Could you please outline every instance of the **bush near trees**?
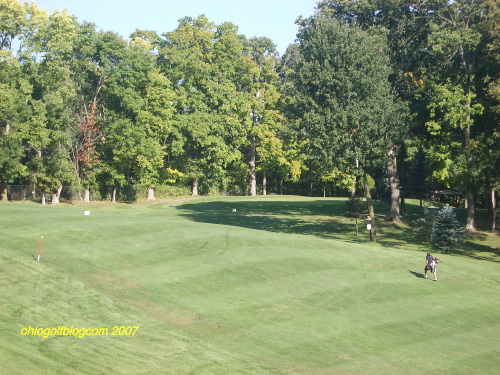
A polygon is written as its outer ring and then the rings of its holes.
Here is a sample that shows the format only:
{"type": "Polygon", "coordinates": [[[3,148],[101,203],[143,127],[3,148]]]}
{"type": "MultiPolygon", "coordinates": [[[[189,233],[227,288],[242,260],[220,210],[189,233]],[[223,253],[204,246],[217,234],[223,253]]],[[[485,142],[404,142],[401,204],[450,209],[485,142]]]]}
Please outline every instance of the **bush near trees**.
{"type": "Polygon", "coordinates": [[[367,216],[368,212],[366,205],[361,198],[353,197],[349,197],[349,199],[345,202],[344,215],[349,218],[354,218],[356,225],[356,235],[360,234],[359,233],[358,226],[358,219],[362,219],[367,216]]]}
{"type": "Polygon", "coordinates": [[[0,0],[0,197],[5,201],[8,184],[25,185],[39,197],[52,194],[54,204],[65,191],[76,191],[82,200],[100,195],[116,201],[130,186],[145,185],[152,200],[155,190],[163,186],[189,187],[192,194],[316,193],[312,186],[321,187],[321,194],[349,195],[361,181],[370,215],[372,203],[368,174],[390,189],[388,220],[399,222],[400,180],[405,182],[405,198],[421,198],[427,187],[457,190],[467,198],[467,231],[475,231],[474,209],[477,205],[495,210],[500,183],[498,122],[500,118],[498,1],[492,0],[438,0],[433,2],[328,0],[319,1],[311,16],[298,18],[298,40],[280,57],[273,42],[265,36],[246,38],[233,23],[214,24],[205,16],[182,18],[176,30],[137,30],[126,39],[112,32],[99,31],[96,25],[80,21],[65,11],[45,12],[34,1],[0,0]],[[176,179],[166,176],[171,174],[185,177],[176,179]]]}
{"type": "Polygon", "coordinates": [[[435,215],[432,225],[431,241],[432,247],[440,251],[444,250],[446,254],[451,249],[463,242],[463,228],[457,219],[453,209],[448,204],[435,215]]]}

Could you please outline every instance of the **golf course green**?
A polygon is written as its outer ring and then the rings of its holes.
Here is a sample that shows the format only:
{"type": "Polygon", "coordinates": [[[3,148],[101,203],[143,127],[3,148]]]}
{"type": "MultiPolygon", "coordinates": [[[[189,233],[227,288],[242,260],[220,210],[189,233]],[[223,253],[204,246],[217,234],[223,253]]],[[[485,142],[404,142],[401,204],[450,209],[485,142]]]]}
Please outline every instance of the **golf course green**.
{"type": "MultiPolygon", "coordinates": [[[[497,374],[500,367],[500,236],[485,232],[468,237],[463,247],[446,254],[438,253],[438,283],[422,278],[426,251],[433,249],[407,226],[383,223],[383,206],[378,209],[378,243],[369,243],[365,223],[360,223],[360,235],[356,237],[354,220],[342,216],[345,199],[271,196],[265,197],[221,197],[165,201],[152,204],[116,204],[104,203],[47,205],[0,202],[0,374],[453,374],[497,374]]],[[[416,201],[411,212],[403,220],[420,215],[416,201]]]]}

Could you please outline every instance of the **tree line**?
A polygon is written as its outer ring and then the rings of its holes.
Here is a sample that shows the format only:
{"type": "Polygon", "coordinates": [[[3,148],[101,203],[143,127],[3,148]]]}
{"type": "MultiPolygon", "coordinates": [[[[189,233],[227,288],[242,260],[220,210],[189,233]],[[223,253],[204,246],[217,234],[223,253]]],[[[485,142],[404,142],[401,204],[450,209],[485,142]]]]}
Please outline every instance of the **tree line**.
{"type": "Polygon", "coordinates": [[[372,199],[383,197],[391,204],[387,219],[399,221],[401,196],[421,197],[431,189],[452,189],[463,193],[468,212],[466,230],[475,231],[474,210],[478,203],[493,209],[500,181],[499,80],[499,4],[492,0],[446,1],[362,0],[319,1],[312,16],[298,18],[298,37],[281,57],[269,37],[245,37],[233,23],[214,24],[204,16],[180,18],[177,29],[161,33],[138,29],[126,39],[111,31],[100,31],[93,23],[81,22],[63,10],[48,14],[35,4],[13,0],[0,0],[0,161],[0,191],[7,200],[7,184],[25,185],[38,197],[52,196],[52,203],[57,203],[61,194],[75,194],[85,201],[92,199],[130,200],[136,188],[152,199],[157,194],[265,194],[269,192],[334,195],[363,193],[368,203],[369,213],[374,218],[372,199]]]}

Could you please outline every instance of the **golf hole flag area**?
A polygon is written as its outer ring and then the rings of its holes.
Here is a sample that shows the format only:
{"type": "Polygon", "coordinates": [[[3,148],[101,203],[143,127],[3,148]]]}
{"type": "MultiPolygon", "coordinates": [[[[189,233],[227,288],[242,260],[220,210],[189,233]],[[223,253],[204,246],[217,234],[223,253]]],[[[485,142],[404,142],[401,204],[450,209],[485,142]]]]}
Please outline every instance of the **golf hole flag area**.
{"type": "Polygon", "coordinates": [[[473,238],[476,252],[439,254],[438,283],[423,279],[426,247],[407,227],[384,224],[382,215],[377,216],[378,243],[369,243],[366,230],[356,237],[354,220],[342,217],[344,199],[270,196],[257,198],[206,198],[174,203],[160,202],[149,205],[102,204],[43,206],[30,203],[0,202],[0,374],[22,374],[437,374],[497,374],[500,367],[500,265],[498,236],[483,233],[473,238]]]}

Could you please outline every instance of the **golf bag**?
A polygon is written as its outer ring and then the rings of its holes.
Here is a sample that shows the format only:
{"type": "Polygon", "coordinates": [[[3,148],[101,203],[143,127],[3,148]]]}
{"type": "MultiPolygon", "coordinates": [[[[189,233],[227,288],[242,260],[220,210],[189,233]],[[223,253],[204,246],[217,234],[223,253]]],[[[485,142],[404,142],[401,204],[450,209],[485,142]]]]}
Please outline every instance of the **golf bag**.
{"type": "Polygon", "coordinates": [[[438,264],[439,260],[438,258],[432,258],[432,259],[429,263],[425,268],[433,273],[434,273],[436,269],[436,265],[438,264]]]}

